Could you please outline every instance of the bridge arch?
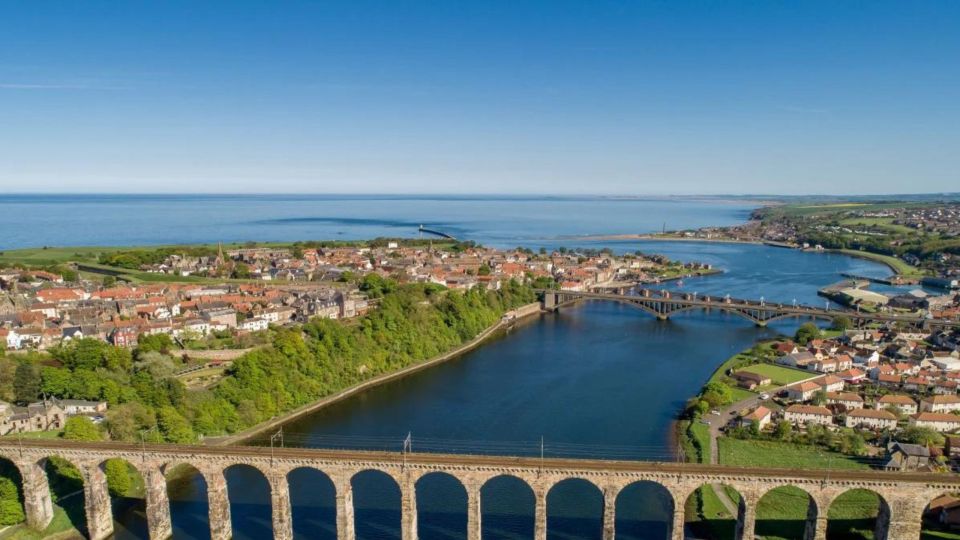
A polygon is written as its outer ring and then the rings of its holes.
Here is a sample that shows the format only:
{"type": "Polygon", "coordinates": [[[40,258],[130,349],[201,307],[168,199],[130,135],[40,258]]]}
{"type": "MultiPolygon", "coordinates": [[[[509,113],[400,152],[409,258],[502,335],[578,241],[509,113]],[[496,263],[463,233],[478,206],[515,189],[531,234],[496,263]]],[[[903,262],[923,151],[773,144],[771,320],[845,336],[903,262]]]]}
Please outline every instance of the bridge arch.
{"type": "Polygon", "coordinates": [[[388,473],[377,469],[363,469],[353,474],[350,480],[354,506],[354,529],[357,538],[379,537],[386,533],[399,538],[401,534],[401,486],[395,477],[388,473]]]}
{"type": "Polygon", "coordinates": [[[670,539],[676,503],[671,492],[661,483],[651,480],[639,480],[622,487],[616,498],[616,515],[615,528],[617,535],[625,535],[632,539],[653,540],[670,539]]]}
{"type": "Polygon", "coordinates": [[[727,304],[721,303],[707,305],[693,305],[676,308],[669,311],[665,314],[668,316],[691,311],[701,311],[716,310],[740,317],[754,324],[761,324],[764,322],[743,310],[735,307],[729,307],[727,304]]]}
{"type": "Polygon", "coordinates": [[[703,484],[692,492],[684,503],[686,509],[685,516],[686,521],[697,534],[716,540],[739,540],[746,512],[746,500],[735,487],[726,483],[718,482],[703,484]]]}
{"type": "Polygon", "coordinates": [[[819,510],[816,499],[804,488],[794,484],[784,484],[772,488],[763,493],[757,502],[755,531],[758,536],[768,536],[793,540],[803,540],[813,537],[819,510]]]}
{"type": "Polygon", "coordinates": [[[419,538],[425,540],[433,538],[443,538],[451,535],[467,537],[467,515],[468,497],[466,488],[459,478],[449,473],[441,471],[431,471],[420,476],[415,483],[416,503],[418,524],[417,529],[419,538]]]}
{"type": "Polygon", "coordinates": [[[524,538],[533,538],[535,529],[535,514],[536,496],[532,487],[525,479],[509,474],[500,474],[486,480],[480,488],[481,510],[481,525],[486,537],[500,538],[513,536],[524,538]]]}
{"type": "Polygon", "coordinates": [[[133,533],[140,537],[146,537],[149,533],[148,525],[146,520],[145,477],[138,468],[124,458],[117,457],[104,460],[98,464],[98,468],[105,478],[112,516],[115,521],[121,514],[127,517],[125,521],[133,533]]]}
{"type": "Polygon", "coordinates": [[[827,513],[827,539],[842,538],[847,538],[859,531],[872,532],[875,539],[886,539],[890,523],[890,505],[883,495],[874,490],[866,488],[853,488],[842,492],[831,501],[827,513]]]}
{"type": "Polygon", "coordinates": [[[209,509],[209,492],[207,479],[197,466],[188,462],[167,462],[160,466],[160,470],[164,477],[169,503],[171,522],[175,537],[182,531],[193,531],[194,529],[202,535],[203,531],[210,532],[209,509]]]}
{"type": "Polygon", "coordinates": [[[88,517],[86,513],[86,480],[80,466],[72,461],[57,454],[51,454],[37,460],[36,465],[44,471],[53,503],[59,506],[63,509],[72,525],[83,534],[89,536],[88,529],[88,517]]]}
{"type": "Polygon", "coordinates": [[[232,530],[237,531],[243,531],[253,537],[271,538],[273,533],[271,493],[272,489],[269,481],[264,473],[257,467],[243,463],[236,463],[223,469],[223,476],[226,482],[230,510],[232,530]],[[239,489],[241,483],[249,489],[239,489]]]}
{"type": "Polygon", "coordinates": [[[784,320],[796,317],[797,318],[805,320],[818,320],[827,322],[831,322],[836,316],[845,314],[839,313],[834,315],[830,315],[818,313],[803,314],[793,313],[785,313],[772,316],[766,319],[766,322],[771,322],[784,320]]]}
{"type": "Polygon", "coordinates": [[[294,538],[333,539],[337,538],[336,519],[336,487],[328,474],[316,467],[302,466],[290,470],[286,475],[290,497],[294,538]]]}
{"type": "Polygon", "coordinates": [[[595,483],[581,477],[568,477],[558,481],[552,485],[546,495],[547,530],[548,538],[559,538],[571,535],[582,539],[599,539],[603,537],[604,494],[595,483]]]}
{"type": "Polygon", "coordinates": [[[932,537],[938,533],[956,533],[954,524],[960,517],[960,489],[938,491],[935,495],[928,494],[923,497],[924,506],[920,516],[907,516],[907,521],[916,519],[921,522],[921,531],[932,537]]]}

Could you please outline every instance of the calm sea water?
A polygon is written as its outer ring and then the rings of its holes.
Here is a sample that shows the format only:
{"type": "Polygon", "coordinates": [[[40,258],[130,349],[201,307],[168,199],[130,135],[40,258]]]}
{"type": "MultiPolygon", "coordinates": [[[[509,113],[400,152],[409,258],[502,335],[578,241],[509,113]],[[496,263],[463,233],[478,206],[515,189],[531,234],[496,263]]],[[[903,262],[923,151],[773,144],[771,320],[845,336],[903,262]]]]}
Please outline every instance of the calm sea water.
{"type": "Polygon", "coordinates": [[[539,245],[561,236],[596,234],[659,232],[663,226],[674,229],[733,224],[746,219],[752,207],[747,204],[720,203],[691,200],[570,198],[265,195],[258,196],[60,195],[0,195],[0,249],[42,246],[170,244],[227,241],[271,241],[415,237],[421,224],[456,236],[494,246],[539,245]]]}
{"type": "MultiPolygon", "coordinates": [[[[759,339],[795,329],[795,321],[764,330],[733,316],[690,313],[660,322],[637,310],[616,304],[592,302],[532,320],[461,358],[371,390],[285,426],[287,444],[398,449],[409,432],[415,449],[537,454],[542,436],[548,455],[667,460],[675,458],[670,442],[670,426],[678,411],[721,361],[759,339]]],[[[0,197],[0,227],[5,233],[4,248],[39,245],[88,245],[413,236],[420,222],[462,237],[497,246],[609,246],[619,252],[640,250],[686,261],[710,262],[726,273],[663,286],[704,293],[819,305],[816,288],[840,280],[840,272],[885,276],[890,271],[875,263],[836,255],[807,253],[764,246],[675,242],[570,242],[560,236],[645,232],[661,229],[741,222],[750,210],[745,206],[712,203],[638,200],[562,199],[327,197],[24,197],[0,197]]],[[[600,538],[602,498],[597,490],[581,481],[561,485],[548,499],[550,538],[600,538]]],[[[451,479],[433,475],[417,486],[421,539],[465,539],[465,496],[451,479]]],[[[533,501],[526,487],[501,478],[482,492],[484,538],[530,538],[533,533],[533,501]]],[[[301,469],[290,476],[296,538],[335,538],[332,485],[321,473],[301,469]]],[[[399,493],[390,480],[368,473],[354,483],[358,538],[399,539],[399,493]]],[[[236,539],[271,538],[269,491],[260,474],[242,467],[227,470],[236,539]]],[[[670,512],[669,501],[655,487],[640,485],[618,499],[618,539],[664,539],[670,512]]],[[[175,538],[208,538],[204,481],[195,474],[179,479],[170,489],[175,538]]],[[[147,538],[141,505],[117,513],[117,538],[147,538]]]]}

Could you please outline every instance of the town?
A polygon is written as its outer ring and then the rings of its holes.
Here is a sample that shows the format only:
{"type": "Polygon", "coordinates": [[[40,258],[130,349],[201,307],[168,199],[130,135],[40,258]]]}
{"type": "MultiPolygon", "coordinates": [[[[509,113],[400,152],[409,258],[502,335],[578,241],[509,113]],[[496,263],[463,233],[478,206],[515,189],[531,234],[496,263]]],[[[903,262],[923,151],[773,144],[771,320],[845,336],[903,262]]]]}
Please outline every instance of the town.
{"type": "Polygon", "coordinates": [[[902,332],[890,329],[858,330],[848,329],[833,337],[812,337],[801,345],[797,342],[816,334],[809,326],[801,340],[780,340],[762,346],[763,352],[726,373],[723,379],[736,390],[737,402],[726,407],[727,415],[734,418],[724,428],[733,435],[745,436],[744,429],[758,435],[767,432],[784,439],[792,432],[802,432],[821,427],[840,433],[848,429],[858,434],[857,444],[848,450],[857,455],[884,458],[878,467],[901,470],[960,468],[960,436],[950,436],[960,430],[960,334],[956,331],[939,331],[933,334],[902,332]],[[744,403],[759,404],[742,409],[744,403]]]}
{"type": "MultiPolygon", "coordinates": [[[[174,250],[157,262],[137,265],[136,270],[150,274],[164,274],[164,282],[119,282],[114,275],[72,271],[77,279],[67,282],[61,274],[19,265],[0,270],[0,337],[8,350],[45,350],[65,340],[92,337],[118,346],[135,347],[140,335],[170,334],[180,345],[203,349],[204,338],[226,334],[245,335],[268,329],[269,325],[301,324],[312,318],[348,319],[363,315],[377,303],[371,296],[367,276],[389,277],[401,283],[431,283],[451,289],[468,290],[478,286],[497,291],[507,280],[532,280],[544,288],[557,287],[573,290],[628,286],[713,272],[711,265],[673,262],[663,256],[635,254],[615,256],[609,251],[559,249],[551,253],[520,249],[508,251],[457,244],[403,246],[399,240],[368,246],[313,248],[252,247],[225,251],[221,246],[216,255],[189,256],[174,250]],[[178,279],[203,276],[204,283],[182,282],[178,279]],[[227,279],[231,276],[243,276],[247,279],[227,279]]],[[[101,258],[119,268],[137,258],[125,251],[101,258]]]]}

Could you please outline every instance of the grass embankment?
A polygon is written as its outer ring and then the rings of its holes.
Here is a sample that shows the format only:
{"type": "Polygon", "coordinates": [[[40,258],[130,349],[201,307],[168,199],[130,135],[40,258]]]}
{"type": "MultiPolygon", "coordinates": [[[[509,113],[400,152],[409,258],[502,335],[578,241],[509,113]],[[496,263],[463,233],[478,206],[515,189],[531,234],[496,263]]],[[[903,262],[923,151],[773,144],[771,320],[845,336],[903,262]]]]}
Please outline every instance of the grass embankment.
{"type": "Polygon", "coordinates": [[[851,256],[870,260],[884,264],[893,270],[897,275],[905,277],[921,277],[926,274],[920,269],[915,267],[896,257],[866,251],[846,249],[834,250],[839,253],[851,256]]]}

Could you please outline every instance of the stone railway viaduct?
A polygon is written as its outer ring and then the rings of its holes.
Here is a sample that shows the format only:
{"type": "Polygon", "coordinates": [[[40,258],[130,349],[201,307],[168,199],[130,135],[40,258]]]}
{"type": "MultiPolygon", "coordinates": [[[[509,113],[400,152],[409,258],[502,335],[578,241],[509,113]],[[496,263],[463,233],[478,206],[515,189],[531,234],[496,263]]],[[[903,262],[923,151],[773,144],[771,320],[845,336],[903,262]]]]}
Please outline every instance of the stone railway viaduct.
{"type": "Polygon", "coordinates": [[[172,531],[165,473],[178,464],[190,464],[202,474],[207,485],[211,539],[224,540],[232,536],[230,507],[224,470],[238,464],[254,467],[264,475],[270,487],[274,539],[285,540],[293,538],[292,517],[287,475],[298,468],[312,468],[327,474],[335,487],[337,537],[342,540],[355,539],[351,479],[360,472],[371,470],[384,472],[395,481],[401,492],[401,523],[403,540],[417,539],[416,480],[430,473],[446,473],[461,482],[467,494],[467,539],[481,540],[481,488],[488,480],[505,475],[520,479],[532,489],[535,502],[535,540],[547,539],[547,498],[552,487],[570,478],[582,479],[596,486],[603,495],[603,540],[615,539],[617,494],[635,482],[654,482],[671,496],[674,507],[670,539],[684,539],[684,501],[700,486],[721,483],[735,488],[741,496],[737,538],[753,539],[758,501],[769,490],[785,486],[798,487],[810,495],[806,534],[809,540],[826,540],[828,507],[839,496],[850,489],[867,489],[879,494],[883,501],[876,531],[878,540],[916,540],[920,538],[922,512],[930,500],[945,493],[960,491],[960,475],[866,471],[825,471],[721,467],[695,464],[534,458],[297,449],[271,449],[260,447],[225,447],[36,441],[0,440],[0,456],[14,463],[21,472],[28,524],[42,530],[53,517],[51,498],[44,467],[47,458],[58,455],[76,465],[82,473],[89,536],[94,540],[108,538],[113,532],[113,519],[104,468],[105,460],[122,457],[139,470],[146,484],[146,511],[151,539],[169,538],[172,531]]]}
{"type": "Polygon", "coordinates": [[[795,306],[761,301],[730,298],[719,298],[702,295],[698,296],[688,293],[639,289],[636,294],[606,293],[561,290],[539,290],[544,310],[555,310],[580,300],[598,300],[613,301],[628,304],[665,321],[674,314],[696,310],[714,310],[726,312],[746,319],[761,327],[778,320],[792,318],[804,318],[830,320],[838,316],[846,316],[859,326],[869,322],[898,323],[926,329],[960,327],[960,321],[940,319],[926,319],[914,316],[864,312],[850,310],[826,309],[801,305],[795,306]]]}

